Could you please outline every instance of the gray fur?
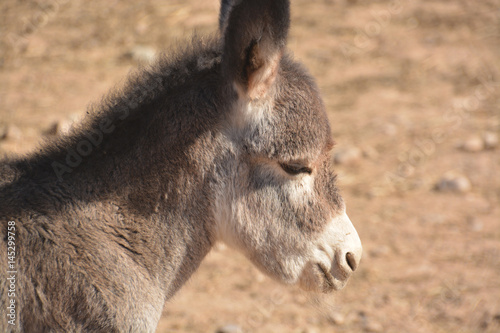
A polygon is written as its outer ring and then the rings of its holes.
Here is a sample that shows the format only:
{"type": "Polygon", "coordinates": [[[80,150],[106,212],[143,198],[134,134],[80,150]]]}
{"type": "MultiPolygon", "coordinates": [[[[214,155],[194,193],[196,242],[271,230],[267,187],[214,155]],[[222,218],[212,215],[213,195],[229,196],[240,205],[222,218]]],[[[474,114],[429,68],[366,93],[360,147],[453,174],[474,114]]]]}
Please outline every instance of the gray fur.
{"type": "MultiPolygon", "coordinates": [[[[131,77],[125,89],[109,95],[101,104],[91,108],[89,117],[69,135],[49,144],[27,158],[4,160],[0,164],[0,308],[7,308],[7,228],[9,220],[16,222],[16,290],[17,326],[9,326],[4,315],[0,320],[0,332],[154,332],[165,302],[187,281],[216,242],[223,241],[239,249],[267,274],[280,281],[293,284],[317,277],[319,291],[338,289],[314,267],[309,278],[304,278],[305,264],[329,222],[345,208],[331,171],[330,150],[333,144],[326,114],[315,84],[303,67],[288,55],[285,48],[289,17],[289,1],[247,0],[232,9],[224,36],[194,40],[185,48],[131,77]],[[83,147],[81,143],[89,140],[89,134],[97,142],[90,153],[76,163],[70,153],[83,147]],[[288,175],[280,165],[298,162],[311,167],[311,174],[288,175]],[[261,116],[254,116],[251,110],[260,108],[261,116]],[[313,186],[305,188],[308,178],[313,186]]],[[[345,267],[344,258],[329,272],[335,277],[337,267],[345,267]]],[[[342,268],[342,282],[352,273],[342,268]]]]}

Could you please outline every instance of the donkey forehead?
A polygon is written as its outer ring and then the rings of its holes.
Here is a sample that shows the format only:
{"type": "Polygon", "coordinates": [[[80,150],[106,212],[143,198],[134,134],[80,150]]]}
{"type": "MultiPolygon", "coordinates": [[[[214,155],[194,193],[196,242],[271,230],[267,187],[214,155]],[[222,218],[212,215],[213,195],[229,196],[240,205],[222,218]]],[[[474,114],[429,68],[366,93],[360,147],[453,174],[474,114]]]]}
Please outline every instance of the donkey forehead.
{"type": "Polygon", "coordinates": [[[322,100],[314,82],[299,65],[292,66],[286,64],[281,68],[279,77],[276,83],[276,89],[271,101],[267,104],[256,106],[262,108],[268,108],[267,112],[262,112],[262,118],[247,129],[244,139],[246,148],[249,153],[261,154],[271,158],[276,158],[284,160],[314,160],[322,153],[333,145],[329,123],[322,100]]]}

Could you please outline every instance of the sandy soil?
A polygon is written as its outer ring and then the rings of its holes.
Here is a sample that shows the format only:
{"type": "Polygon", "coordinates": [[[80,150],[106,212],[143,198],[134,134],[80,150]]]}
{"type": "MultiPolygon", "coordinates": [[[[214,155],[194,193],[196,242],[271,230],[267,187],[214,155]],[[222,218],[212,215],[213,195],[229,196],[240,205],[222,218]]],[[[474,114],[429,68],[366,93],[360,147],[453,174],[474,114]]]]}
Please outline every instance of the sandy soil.
{"type": "MultiPolygon", "coordinates": [[[[391,0],[320,0],[316,1],[292,0],[293,17],[290,47],[317,79],[327,106],[338,151],[361,149],[361,157],[337,167],[349,214],[359,233],[365,249],[361,267],[343,291],[332,295],[308,295],[293,287],[279,285],[261,274],[240,255],[224,247],[213,250],[191,280],[165,308],[157,332],[215,332],[218,327],[232,323],[249,332],[500,332],[500,148],[463,150],[459,145],[484,135],[498,135],[500,128],[500,0],[494,0],[391,0]],[[442,177],[451,173],[470,179],[471,188],[463,191],[438,192],[435,187],[442,177]]],[[[33,150],[54,124],[83,115],[89,102],[97,102],[108,89],[123,82],[127,73],[138,66],[137,61],[127,55],[141,45],[166,52],[195,31],[202,35],[216,29],[218,0],[113,1],[79,0],[5,0],[0,3],[0,127],[9,126],[7,138],[0,141],[0,154],[24,153],[33,150]]]]}

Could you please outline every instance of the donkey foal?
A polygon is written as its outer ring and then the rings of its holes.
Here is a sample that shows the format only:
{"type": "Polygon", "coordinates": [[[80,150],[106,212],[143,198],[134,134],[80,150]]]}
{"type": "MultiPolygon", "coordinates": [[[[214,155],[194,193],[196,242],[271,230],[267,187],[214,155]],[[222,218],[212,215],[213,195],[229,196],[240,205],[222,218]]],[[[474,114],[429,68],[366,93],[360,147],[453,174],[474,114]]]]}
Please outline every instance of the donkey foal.
{"type": "Polygon", "coordinates": [[[221,241],[242,252],[259,268],[274,279],[312,291],[325,292],[341,289],[359,264],[362,250],[360,240],[345,211],[345,206],[336,186],[330,158],[333,140],[323,104],[314,81],[300,64],[293,60],[285,47],[289,26],[289,0],[244,0],[233,3],[224,0],[221,10],[219,35],[204,39],[196,39],[187,47],[132,78],[124,91],[108,96],[78,129],[28,157],[0,162],[0,307],[6,310],[13,298],[17,310],[13,326],[3,314],[0,323],[0,332],[153,332],[160,318],[163,306],[194,272],[215,243],[221,241]],[[8,296],[10,286],[7,263],[8,227],[15,224],[15,298],[8,296]]]}

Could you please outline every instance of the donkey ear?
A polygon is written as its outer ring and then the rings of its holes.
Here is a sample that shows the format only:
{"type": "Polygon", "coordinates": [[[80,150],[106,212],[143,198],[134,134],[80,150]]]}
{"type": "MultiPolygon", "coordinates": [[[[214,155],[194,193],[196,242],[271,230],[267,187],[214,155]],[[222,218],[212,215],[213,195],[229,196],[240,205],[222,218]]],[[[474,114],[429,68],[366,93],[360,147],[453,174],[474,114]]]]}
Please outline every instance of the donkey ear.
{"type": "Polygon", "coordinates": [[[232,5],[223,0],[221,5],[232,6],[225,9],[230,13],[224,32],[223,70],[226,78],[234,83],[239,95],[252,100],[264,97],[274,82],[277,75],[280,60],[286,44],[290,21],[290,7],[289,0],[242,0],[232,5]]]}
{"type": "Polygon", "coordinates": [[[221,3],[219,17],[219,30],[222,34],[227,26],[230,12],[231,12],[233,6],[242,1],[240,0],[221,0],[221,3]]]}

